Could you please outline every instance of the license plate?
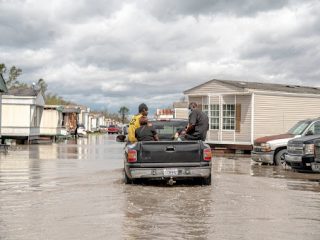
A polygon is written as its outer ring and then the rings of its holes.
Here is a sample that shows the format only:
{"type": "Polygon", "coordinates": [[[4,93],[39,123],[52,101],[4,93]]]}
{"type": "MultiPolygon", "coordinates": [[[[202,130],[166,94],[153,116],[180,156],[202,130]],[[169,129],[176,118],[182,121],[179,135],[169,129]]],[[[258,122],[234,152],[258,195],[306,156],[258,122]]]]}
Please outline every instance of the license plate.
{"type": "Polygon", "coordinates": [[[311,166],[313,171],[318,172],[320,172],[320,163],[312,163],[311,166]]]}
{"type": "Polygon", "coordinates": [[[168,169],[164,169],[163,172],[164,176],[173,176],[178,175],[178,169],[174,168],[170,168],[168,169]]]}

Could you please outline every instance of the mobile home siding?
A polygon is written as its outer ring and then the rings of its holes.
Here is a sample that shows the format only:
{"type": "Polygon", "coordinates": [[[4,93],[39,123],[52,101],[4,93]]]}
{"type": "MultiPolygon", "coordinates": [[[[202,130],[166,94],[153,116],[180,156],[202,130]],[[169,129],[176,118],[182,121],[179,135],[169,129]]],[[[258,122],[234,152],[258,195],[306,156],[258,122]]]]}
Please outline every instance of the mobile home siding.
{"type": "Polygon", "coordinates": [[[241,115],[240,128],[240,132],[235,132],[236,137],[236,141],[241,142],[251,142],[251,108],[252,110],[251,104],[251,100],[252,96],[250,95],[237,95],[236,98],[236,103],[241,105],[241,115]]]}
{"type": "MultiPolygon", "coordinates": [[[[2,127],[4,128],[9,127],[25,127],[29,128],[31,122],[30,105],[13,105],[3,104],[2,107],[2,127]]],[[[7,133],[3,131],[2,134],[3,134],[7,133]]]]}
{"type": "Polygon", "coordinates": [[[40,130],[40,134],[43,135],[58,135],[61,127],[62,119],[62,113],[58,111],[55,109],[44,109],[43,114],[41,119],[40,130]]]}
{"type": "Polygon", "coordinates": [[[320,117],[320,98],[301,96],[286,96],[270,95],[255,93],[255,106],[254,110],[255,114],[254,125],[254,138],[270,135],[284,133],[290,129],[296,122],[309,118],[313,118],[320,117]]]}

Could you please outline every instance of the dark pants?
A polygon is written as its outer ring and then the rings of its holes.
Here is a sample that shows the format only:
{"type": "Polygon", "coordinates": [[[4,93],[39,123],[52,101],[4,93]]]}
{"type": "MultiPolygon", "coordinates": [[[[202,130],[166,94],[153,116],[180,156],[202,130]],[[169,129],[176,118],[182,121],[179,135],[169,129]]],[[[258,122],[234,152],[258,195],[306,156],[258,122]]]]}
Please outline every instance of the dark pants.
{"type": "Polygon", "coordinates": [[[199,134],[186,134],[185,137],[186,140],[200,140],[205,141],[206,137],[206,134],[201,134],[203,135],[199,134]]]}

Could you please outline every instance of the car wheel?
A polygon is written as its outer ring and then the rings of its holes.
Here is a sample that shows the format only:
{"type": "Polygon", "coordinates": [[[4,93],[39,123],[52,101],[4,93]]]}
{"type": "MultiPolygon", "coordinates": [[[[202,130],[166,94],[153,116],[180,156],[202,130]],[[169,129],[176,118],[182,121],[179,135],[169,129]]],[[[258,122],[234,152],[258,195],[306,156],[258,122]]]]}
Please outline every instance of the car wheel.
{"type": "Polygon", "coordinates": [[[210,176],[207,177],[202,179],[202,185],[211,185],[212,180],[211,179],[211,173],[210,176]]]}
{"type": "Polygon", "coordinates": [[[285,156],[287,153],[287,149],[283,149],[279,151],[278,151],[275,156],[274,159],[274,165],[276,165],[276,166],[285,164],[285,156]]]}
{"type": "Polygon", "coordinates": [[[123,171],[124,173],[124,183],[127,184],[133,184],[133,180],[129,178],[125,170],[123,171]]]}

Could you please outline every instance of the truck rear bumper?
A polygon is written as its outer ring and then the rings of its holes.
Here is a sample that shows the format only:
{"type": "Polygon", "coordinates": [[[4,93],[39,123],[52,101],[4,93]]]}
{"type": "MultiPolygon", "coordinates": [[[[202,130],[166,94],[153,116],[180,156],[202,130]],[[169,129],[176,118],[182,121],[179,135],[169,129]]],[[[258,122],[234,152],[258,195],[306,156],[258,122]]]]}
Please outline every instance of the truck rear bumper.
{"type": "Polygon", "coordinates": [[[274,163],[274,151],[270,151],[272,152],[252,152],[251,155],[252,160],[256,161],[257,162],[267,163],[272,164],[274,163]]]}
{"type": "Polygon", "coordinates": [[[195,167],[189,168],[191,167],[164,168],[130,168],[128,169],[129,173],[128,174],[132,179],[143,178],[154,179],[175,178],[186,178],[203,177],[201,178],[209,177],[211,173],[211,167],[207,166],[209,167],[195,167]]]}

